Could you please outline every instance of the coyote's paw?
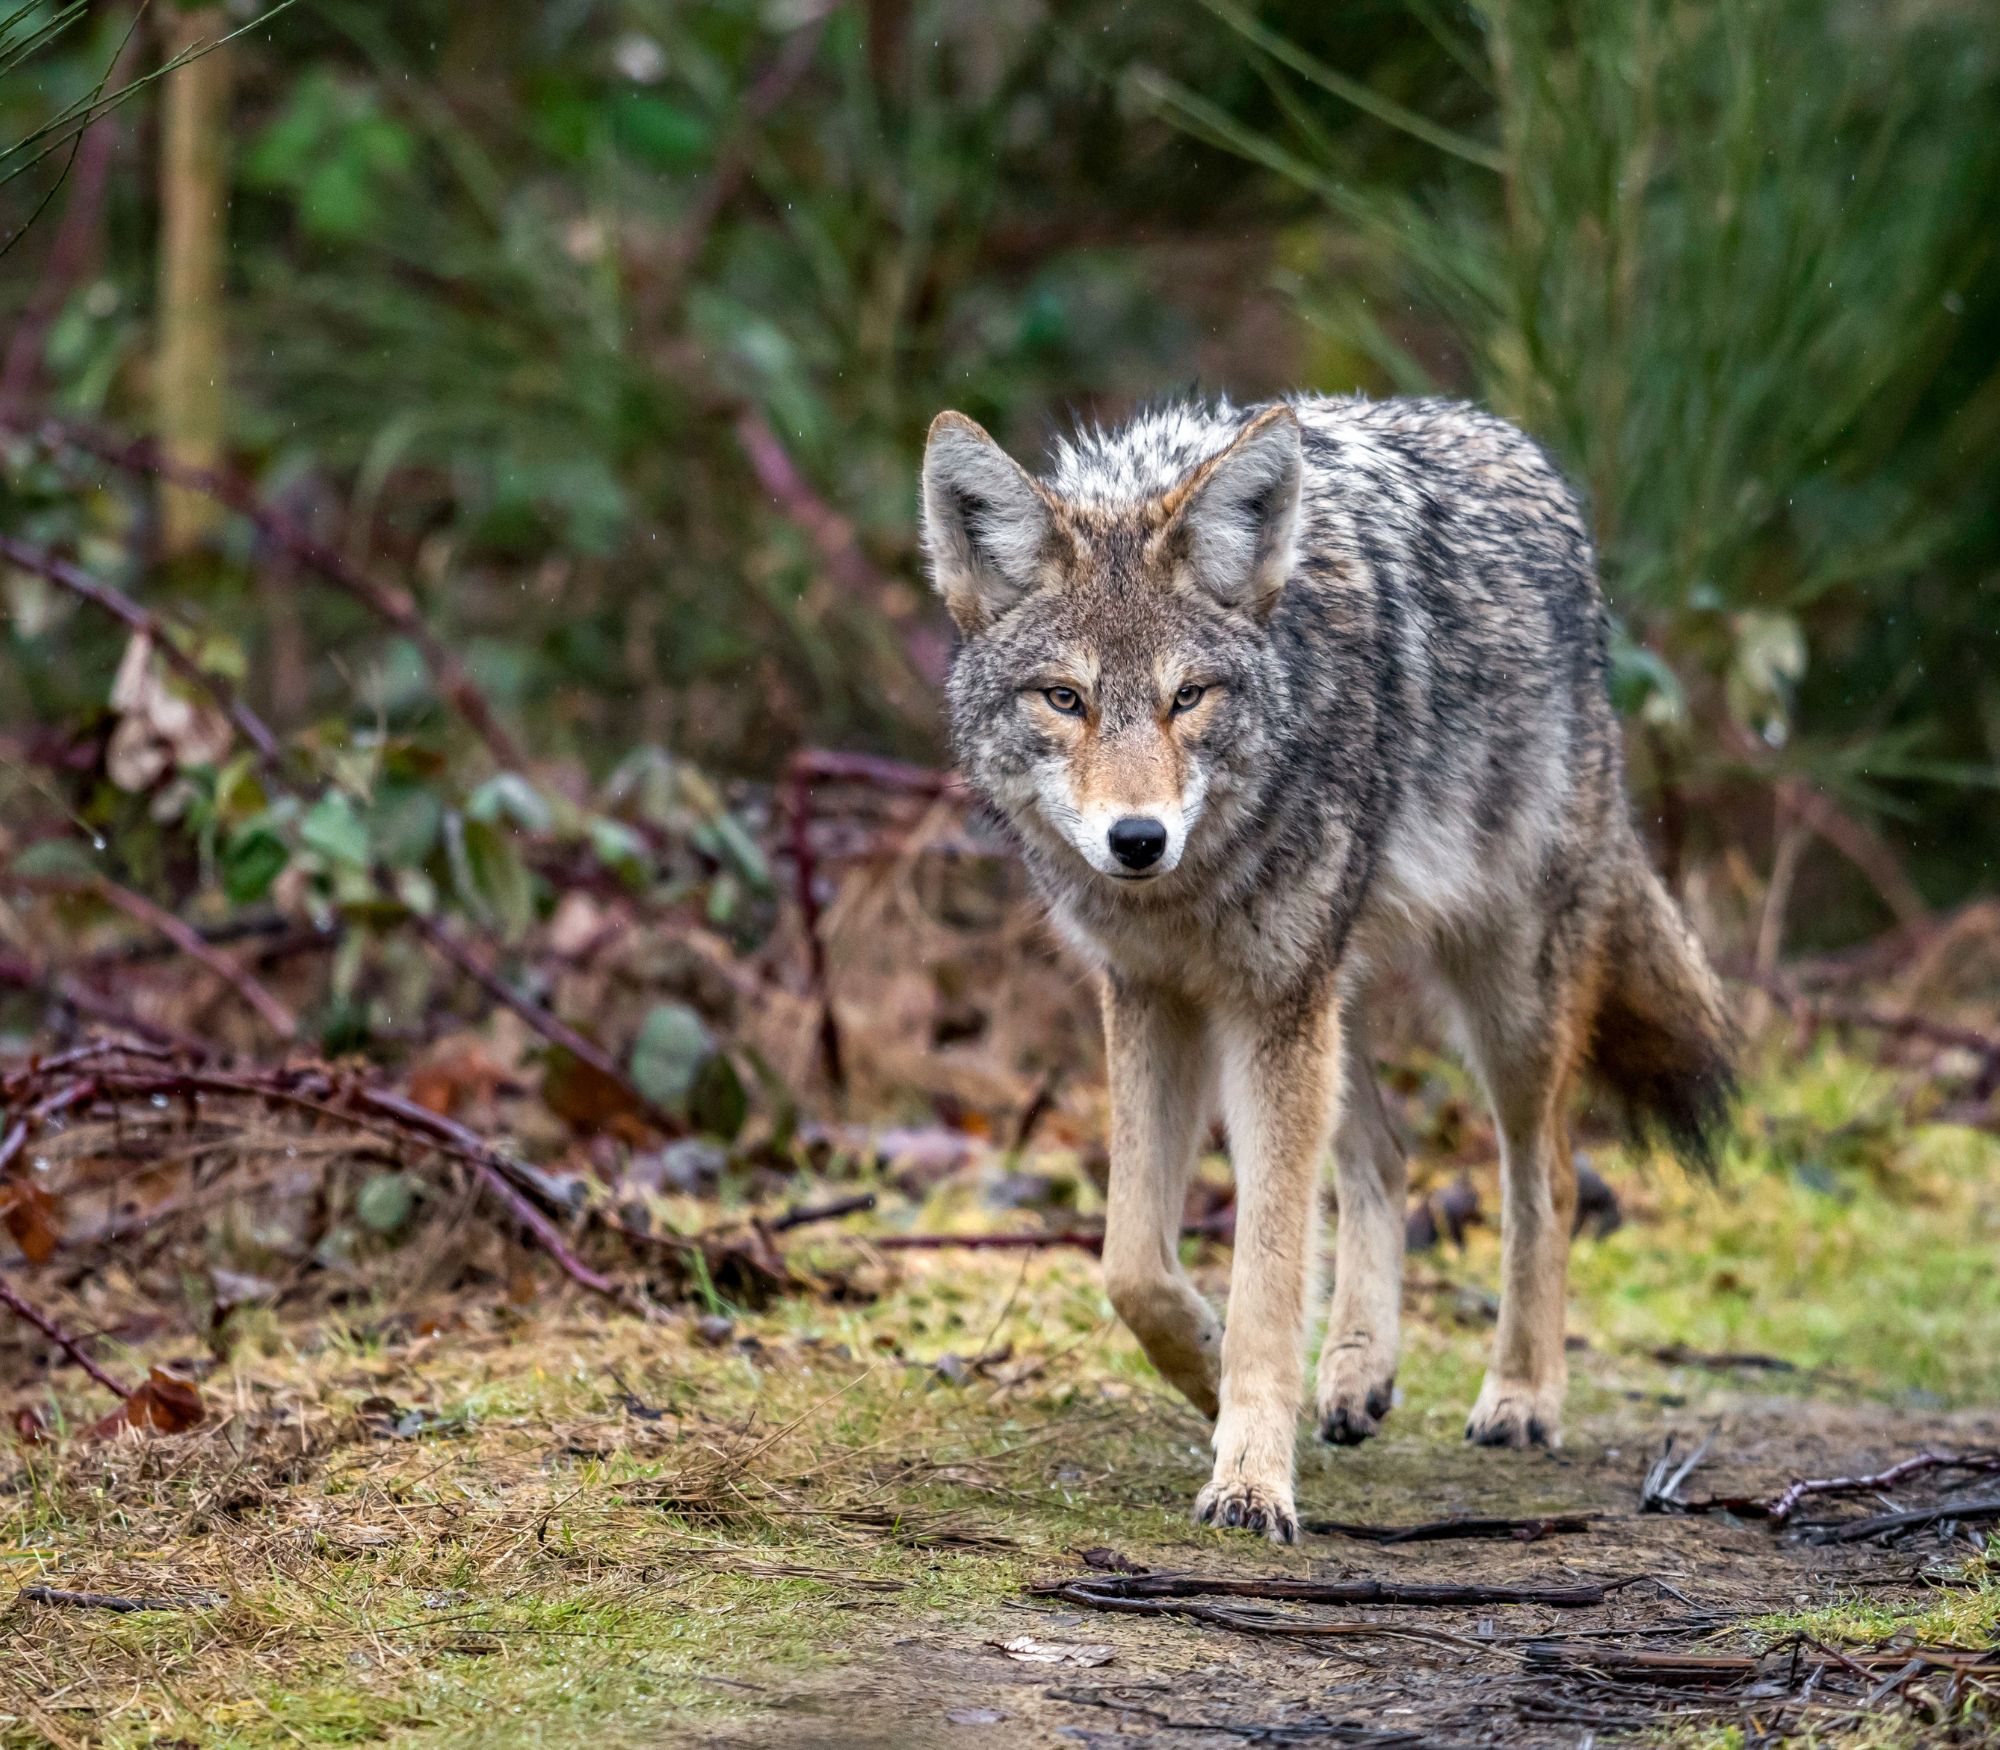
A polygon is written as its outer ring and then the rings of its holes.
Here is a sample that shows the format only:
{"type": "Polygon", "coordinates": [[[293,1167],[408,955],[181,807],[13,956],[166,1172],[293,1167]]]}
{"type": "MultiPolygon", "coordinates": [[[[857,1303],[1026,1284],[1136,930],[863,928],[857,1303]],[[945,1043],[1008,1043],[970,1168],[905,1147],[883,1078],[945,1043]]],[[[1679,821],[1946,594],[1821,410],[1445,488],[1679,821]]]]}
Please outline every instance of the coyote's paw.
{"type": "Polygon", "coordinates": [[[1563,1391],[1560,1384],[1538,1387],[1529,1382],[1508,1380],[1489,1374],[1469,1417],[1465,1433],[1466,1439],[1480,1445],[1520,1449],[1536,1446],[1554,1449],[1561,1445],[1561,1414],[1563,1391]]]}
{"type": "Polygon", "coordinates": [[[1355,1445],[1378,1434],[1381,1420],[1393,1406],[1393,1377],[1369,1384],[1339,1376],[1330,1385],[1323,1382],[1318,1401],[1320,1439],[1332,1445],[1355,1445]]]}
{"type": "Polygon", "coordinates": [[[1257,1484],[1239,1477],[1227,1480],[1215,1479],[1203,1488],[1196,1500],[1194,1516],[1199,1523],[1260,1532],[1274,1544],[1291,1544],[1298,1540],[1297,1514],[1289,1489],[1257,1484]]]}

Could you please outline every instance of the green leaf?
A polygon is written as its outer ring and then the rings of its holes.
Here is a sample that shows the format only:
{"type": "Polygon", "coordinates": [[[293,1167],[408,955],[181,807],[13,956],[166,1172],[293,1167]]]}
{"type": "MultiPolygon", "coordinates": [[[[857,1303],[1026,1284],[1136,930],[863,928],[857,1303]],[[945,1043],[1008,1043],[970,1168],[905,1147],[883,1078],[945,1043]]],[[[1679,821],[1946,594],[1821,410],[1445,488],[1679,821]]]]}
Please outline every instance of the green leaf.
{"type": "Polygon", "coordinates": [[[335,865],[366,868],[370,860],[369,828],[351,799],[343,792],[329,791],[309,810],[300,826],[301,843],[335,865]]]}
{"type": "Polygon", "coordinates": [[[383,1171],[371,1175],[363,1184],[356,1198],[355,1215],[362,1225],[377,1235],[390,1236],[406,1227],[414,1214],[417,1194],[412,1176],[402,1171],[383,1171]]]}
{"type": "Polygon", "coordinates": [[[772,879],[768,861],[752,836],[736,817],[727,813],[720,813],[696,833],[698,846],[737,874],[754,892],[767,893],[771,889],[772,879]]]}
{"type": "Polygon", "coordinates": [[[12,873],[26,878],[43,877],[63,879],[94,879],[103,872],[86,844],[81,839],[62,837],[41,840],[28,846],[12,858],[8,866],[12,873]]]}
{"type": "Polygon", "coordinates": [[[443,804],[435,790],[423,785],[411,783],[385,783],[376,791],[368,819],[368,832],[380,861],[394,869],[415,868],[427,859],[436,846],[442,826],[443,804]]]}
{"type": "Polygon", "coordinates": [[[464,824],[465,867],[473,889],[467,900],[494,922],[508,941],[519,940],[534,920],[532,877],[511,833],[483,820],[467,820],[464,824]]]}
{"type": "Polygon", "coordinates": [[[697,1131],[732,1141],[741,1130],[748,1114],[748,1096],[742,1079],[730,1056],[717,1050],[699,1066],[687,1098],[687,1115],[697,1131]]]}
{"type": "Polygon", "coordinates": [[[654,1006],[644,1022],[631,1052],[630,1078],[650,1102],[668,1111],[684,1111],[707,1062],[717,1055],[714,1039],[697,1013],[683,1003],[667,1002],[654,1006]]]}
{"type": "Polygon", "coordinates": [[[266,825],[252,824],[230,835],[219,862],[224,893],[234,905],[251,905],[263,899],[288,863],[291,852],[283,839],[266,825]]]}
{"type": "Polygon", "coordinates": [[[629,886],[636,888],[642,886],[652,873],[652,863],[644,840],[636,831],[620,822],[601,816],[591,816],[585,826],[594,856],[629,886]]]}
{"type": "Polygon", "coordinates": [[[620,150],[650,167],[663,170],[685,170],[706,161],[713,134],[705,118],[657,93],[625,92],[610,107],[613,138],[620,150]]]}
{"type": "Polygon", "coordinates": [[[469,818],[496,824],[509,823],[531,833],[542,834],[550,832],[554,825],[553,812],[548,801],[529,780],[516,772],[500,772],[479,786],[468,799],[466,810],[469,818]]]}

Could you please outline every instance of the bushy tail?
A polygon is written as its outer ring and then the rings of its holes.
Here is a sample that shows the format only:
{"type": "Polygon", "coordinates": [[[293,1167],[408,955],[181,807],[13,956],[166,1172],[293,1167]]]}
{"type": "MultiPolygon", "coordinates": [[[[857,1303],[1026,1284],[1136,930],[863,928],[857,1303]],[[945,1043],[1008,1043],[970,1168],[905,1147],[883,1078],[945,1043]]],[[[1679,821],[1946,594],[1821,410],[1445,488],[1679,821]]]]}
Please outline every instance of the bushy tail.
{"type": "Polygon", "coordinates": [[[1622,1102],[1635,1135],[1656,1134],[1687,1164],[1711,1174],[1734,1100],[1736,1035],[1719,982],[1702,947],[1673,901],[1635,848],[1615,900],[1605,947],[1605,971],[1587,1061],[1588,1071],[1622,1102]]]}

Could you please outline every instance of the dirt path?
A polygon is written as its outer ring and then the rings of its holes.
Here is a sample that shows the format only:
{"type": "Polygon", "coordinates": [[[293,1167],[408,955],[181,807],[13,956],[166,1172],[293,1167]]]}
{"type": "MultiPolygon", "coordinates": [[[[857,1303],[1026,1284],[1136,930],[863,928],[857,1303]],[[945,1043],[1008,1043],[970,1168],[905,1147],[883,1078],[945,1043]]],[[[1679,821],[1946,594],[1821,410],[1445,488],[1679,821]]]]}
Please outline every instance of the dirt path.
{"type": "MultiPolygon", "coordinates": [[[[1836,1667],[1802,1707],[1792,1702],[1819,1656],[1807,1647],[1799,1676],[1779,1656],[1748,1694],[1604,1680],[1583,1670],[1549,1671],[1550,1643],[1709,1654],[1757,1651],[1785,1638],[1783,1622],[1859,1600],[1907,1609],[1977,1548],[1962,1531],[1954,1548],[1930,1534],[1897,1545],[1816,1543],[1733,1517],[1638,1514],[1638,1482],[1669,1432],[1685,1451],[1716,1430],[1715,1456],[1690,1479],[1689,1493],[1772,1493],[1794,1476],[1862,1473],[1926,1447],[1961,1450],[2000,1441],[2000,1414],[1928,1415],[1791,1398],[1728,1397],[1699,1419],[1680,1412],[1634,1414],[1579,1429],[1563,1455],[1501,1455],[1393,1439],[1335,1459],[1338,1509],[1350,1513],[1378,1477],[1394,1500],[1428,1499],[1437,1514],[1600,1514],[1590,1532],[1525,1542],[1458,1541],[1382,1546],[1321,1534],[1292,1552],[1217,1540],[1117,1552],[1143,1566],[1219,1573],[1537,1587],[1643,1576],[1587,1609],[1502,1605],[1458,1609],[1278,1607],[1293,1619],[1368,1625],[1375,1633],[1291,1642],[1165,1617],[1134,1618],[1024,1597],[876,1644],[831,1675],[773,1685],[755,1699],[769,1712],[749,1728],[708,1740],[733,1746],[1012,1744],[1220,1747],[1247,1743],[1574,1746],[1607,1736],[1685,1725],[1768,1727],[1782,1720],[1837,1728],[1854,1709],[1858,1678],[1836,1667]],[[1091,1665],[1023,1663],[1000,1645],[1025,1634],[1053,1649],[1083,1647],[1091,1665]]],[[[1880,1504],[1832,1498],[1801,1518],[1853,1517],[1880,1504]]],[[[1302,1512],[1328,1511],[1328,1473],[1305,1478],[1302,1512]]],[[[1918,1505],[1953,1492],[1950,1485],[1898,1488],[1896,1505],[1918,1505]]],[[[1879,1728],[1896,1729],[1898,1699],[1879,1697],[1879,1728]]],[[[870,1638],[850,1615],[849,1644],[870,1638]]]]}

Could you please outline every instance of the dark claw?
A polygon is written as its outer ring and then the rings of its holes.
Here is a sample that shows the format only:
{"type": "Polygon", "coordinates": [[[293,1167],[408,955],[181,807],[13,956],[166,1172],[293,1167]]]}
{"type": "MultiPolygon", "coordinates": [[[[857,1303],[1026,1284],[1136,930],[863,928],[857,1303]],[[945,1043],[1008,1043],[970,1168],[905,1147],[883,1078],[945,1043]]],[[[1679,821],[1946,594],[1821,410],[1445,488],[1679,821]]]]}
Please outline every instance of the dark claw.
{"type": "Polygon", "coordinates": [[[1225,1506],[1223,1524],[1229,1528],[1240,1528],[1243,1524],[1243,1508],[1240,1501],[1232,1499],[1225,1506]]]}
{"type": "Polygon", "coordinates": [[[1379,1420],[1392,1409],[1394,1381],[1392,1380],[1370,1389],[1365,1400],[1365,1407],[1369,1415],[1379,1420]]]}
{"type": "Polygon", "coordinates": [[[1340,1406],[1331,1411],[1321,1424],[1320,1437],[1326,1444],[1347,1446],[1356,1445],[1374,1436],[1379,1430],[1379,1424],[1372,1413],[1365,1414],[1346,1406],[1340,1406]]]}

